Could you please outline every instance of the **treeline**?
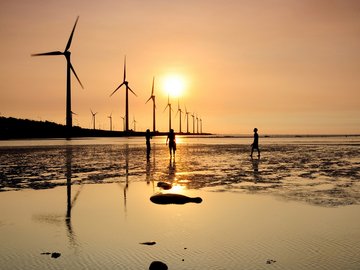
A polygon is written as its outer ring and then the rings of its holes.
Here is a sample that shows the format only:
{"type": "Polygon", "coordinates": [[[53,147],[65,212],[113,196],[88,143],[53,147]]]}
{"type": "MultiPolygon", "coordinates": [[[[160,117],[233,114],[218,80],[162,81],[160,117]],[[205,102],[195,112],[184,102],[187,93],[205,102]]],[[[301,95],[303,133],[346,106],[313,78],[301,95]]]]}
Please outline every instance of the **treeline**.
{"type": "Polygon", "coordinates": [[[39,121],[24,119],[19,119],[11,117],[0,117],[0,139],[15,139],[38,138],[58,138],[81,137],[110,137],[133,136],[145,136],[145,132],[127,132],[99,130],[86,129],[76,126],[75,126],[68,130],[65,125],[58,124],[53,122],[45,121],[39,121]]]}

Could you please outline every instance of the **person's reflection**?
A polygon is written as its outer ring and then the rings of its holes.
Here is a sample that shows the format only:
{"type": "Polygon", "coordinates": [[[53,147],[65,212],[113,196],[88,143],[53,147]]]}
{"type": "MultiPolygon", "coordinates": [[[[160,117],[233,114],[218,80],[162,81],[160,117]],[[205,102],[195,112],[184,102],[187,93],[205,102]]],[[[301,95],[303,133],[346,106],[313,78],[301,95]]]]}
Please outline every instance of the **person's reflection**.
{"type": "Polygon", "coordinates": [[[175,159],[170,159],[169,164],[169,181],[174,182],[176,179],[176,166],[175,159]]]}
{"type": "Polygon", "coordinates": [[[260,159],[252,159],[254,158],[251,159],[252,163],[253,170],[254,182],[255,184],[260,181],[259,166],[260,159]]]}
{"type": "Polygon", "coordinates": [[[147,159],[146,166],[146,183],[149,185],[152,179],[151,174],[151,162],[148,160],[147,159]]]}

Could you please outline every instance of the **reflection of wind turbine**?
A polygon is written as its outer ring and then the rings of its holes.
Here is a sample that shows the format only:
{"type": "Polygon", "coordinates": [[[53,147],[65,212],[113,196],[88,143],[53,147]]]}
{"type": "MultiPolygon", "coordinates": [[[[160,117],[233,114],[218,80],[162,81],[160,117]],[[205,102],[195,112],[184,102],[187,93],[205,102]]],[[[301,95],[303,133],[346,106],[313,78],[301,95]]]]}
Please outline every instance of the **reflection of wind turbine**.
{"type": "Polygon", "coordinates": [[[189,113],[191,113],[187,111],[186,106],[185,109],[185,117],[187,120],[187,133],[189,133],[189,113]]]}
{"type": "Polygon", "coordinates": [[[179,133],[182,133],[181,122],[182,111],[179,104],[179,99],[178,102],[178,109],[176,114],[177,116],[178,111],[180,113],[179,118],[179,133]]]}
{"type": "Polygon", "coordinates": [[[108,117],[110,120],[110,131],[112,131],[112,112],[109,117],[108,115],[108,117]]]}
{"type": "Polygon", "coordinates": [[[126,57],[125,55],[124,62],[124,72],[123,81],[113,92],[110,96],[112,96],[121,86],[125,85],[126,93],[126,102],[125,107],[126,105],[125,114],[125,123],[126,123],[125,127],[125,131],[129,131],[129,113],[128,98],[128,94],[129,90],[136,96],[137,96],[133,90],[132,90],[128,84],[128,81],[126,81],[126,57]]]}
{"type": "Polygon", "coordinates": [[[73,207],[74,207],[80,193],[82,189],[83,185],[81,185],[74,197],[72,201],[71,198],[71,188],[72,184],[71,180],[72,176],[72,155],[73,157],[71,145],[70,147],[66,148],[66,168],[67,188],[67,205],[66,220],[66,224],[68,231],[68,235],[70,242],[74,245],[76,245],[75,236],[75,235],[72,228],[71,219],[71,212],[73,207]]]}
{"type": "Polygon", "coordinates": [[[90,109],[92,116],[93,124],[93,128],[95,131],[95,117],[97,113],[98,112],[95,113],[90,109]]]}
{"type": "Polygon", "coordinates": [[[67,63],[67,82],[66,101],[66,126],[68,130],[71,129],[72,125],[71,101],[71,71],[72,71],[82,88],[84,88],[75,71],[72,65],[70,60],[71,52],[69,51],[71,44],[73,36],[79,17],[77,17],[76,21],[73,28],[67,44],[65,48],[64,52],[56,51],[48,52],[44,53],[32,54],[32,56],[47,56],[60,55],[64,55],[66,59],[67,63]]]}
{"type": "Polygon", "coordinates": [[[193,119],[193,133],[195,133],[195,116],[194,112],[191,116],[193,119]]]}
{"type": "Polygon", "coordinates": [[[155,134],[156,129],[155,122],[155,111],[156,107],[155,100],[154,89],[154,85],[155,77],[153,77],[152,90],[150,98],[147,100],[145,104],[151,99],[153,100],[153,131],[155,134]]]}
{"type": "Polygon", "coordinates": [[[171,129],[171,110],[172,112],[171,104],[169,99],[169,95],[168,97],[168,103],[164,110],[165,111],[169,106],[169,132],[171,129]]]}

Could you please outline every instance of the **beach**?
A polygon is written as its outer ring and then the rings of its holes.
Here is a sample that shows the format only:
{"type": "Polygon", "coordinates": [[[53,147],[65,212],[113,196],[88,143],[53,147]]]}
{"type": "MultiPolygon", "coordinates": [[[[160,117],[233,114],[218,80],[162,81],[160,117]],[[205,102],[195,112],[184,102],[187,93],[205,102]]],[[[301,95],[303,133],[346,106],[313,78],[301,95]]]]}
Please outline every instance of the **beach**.
{"type": "Polygon", "coordinates": [[[110,138],[63,140],[24,140],[0,142],[0,215],[0,261],[1,269],[148,269],[152,261],[162,261],[171,269],[360,269],[360,237],[360,136],[312,137],[280,137],[260,138],[261,158],[249,158],[251,138],[235,136],[178,136],[176,158],[170,159],[164,136],[153,138],[150,159],[146,159],[145,138],[110,138]],[[159,205],[150,201],[150,196],[159,193],[173,193],[202,198],[201,203],[159,205]],[[164,190],[157,186],[158,181],[172,184],[171,190],[164,190]],[[56,258],[51,257],[53,253],[61,254],[56,258]]]}

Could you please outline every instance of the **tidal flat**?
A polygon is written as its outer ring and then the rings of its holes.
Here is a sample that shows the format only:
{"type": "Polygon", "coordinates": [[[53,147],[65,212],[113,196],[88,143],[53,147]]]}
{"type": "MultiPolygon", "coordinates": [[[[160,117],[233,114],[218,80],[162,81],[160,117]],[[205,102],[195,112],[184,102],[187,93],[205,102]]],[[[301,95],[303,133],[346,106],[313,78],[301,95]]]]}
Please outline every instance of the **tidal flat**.
{"type": "Polygon", "coordinates": [[[2,240],[0,246],[0,269],[148,269],[152,261],[162,261],[171,269],[359,269],[360,265],[360,206],[360,137],[274,138],[261,138],[260,145],[262,151],[260,159],[249,157],[251,139],[234,137],[179,137],[176,158],[170,160],[164,137],[153,139],[150,160],[146,159],[145,140],[141,138],[9,141],[0,141],[0,234],[2,240]],[[200,204],[160,205],[152,203],[150,197],[160,192],[181,194],[191,197],[202,197],[200,204]],[[157,186],[158,182],[171,183],[172,189],[164,190],[157,186]],[[140,243],[153,243],[146,246],[140,243]]]}

